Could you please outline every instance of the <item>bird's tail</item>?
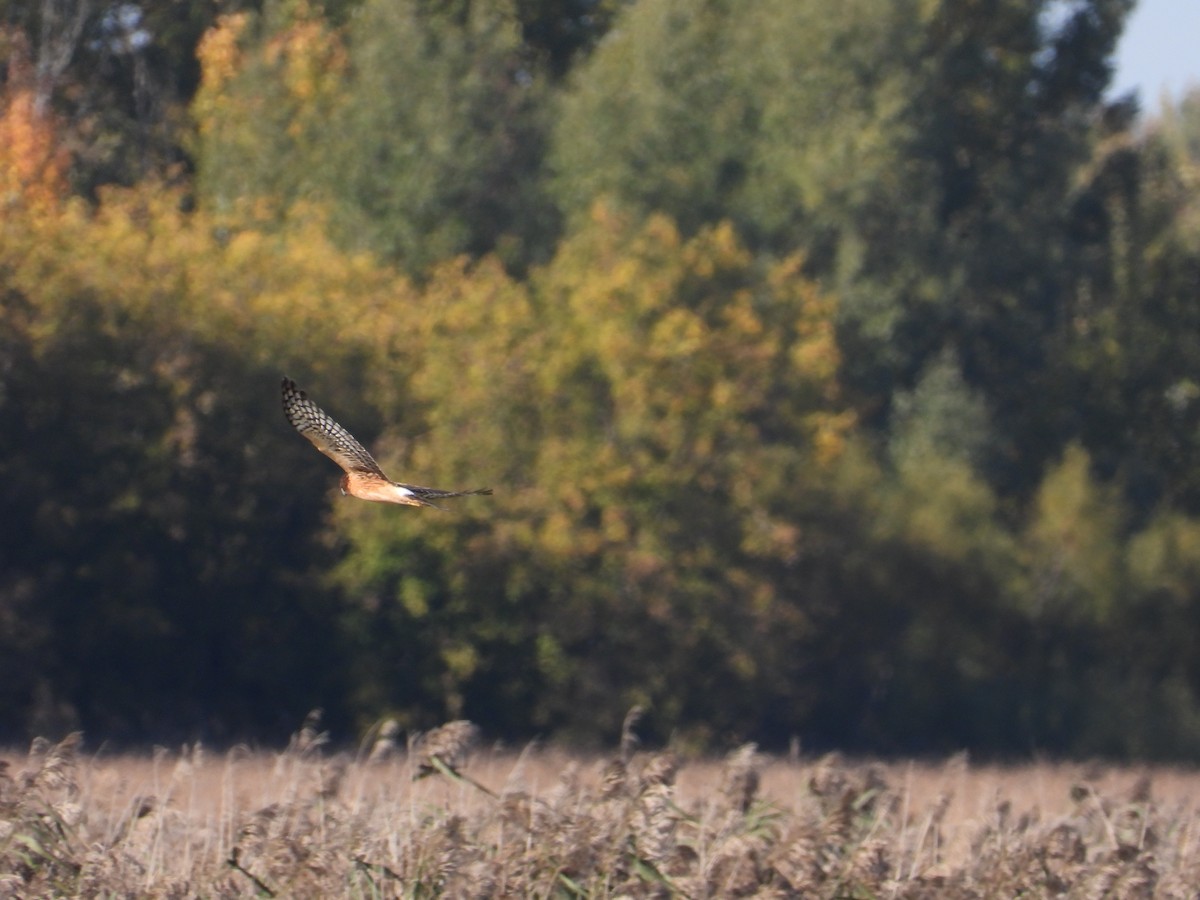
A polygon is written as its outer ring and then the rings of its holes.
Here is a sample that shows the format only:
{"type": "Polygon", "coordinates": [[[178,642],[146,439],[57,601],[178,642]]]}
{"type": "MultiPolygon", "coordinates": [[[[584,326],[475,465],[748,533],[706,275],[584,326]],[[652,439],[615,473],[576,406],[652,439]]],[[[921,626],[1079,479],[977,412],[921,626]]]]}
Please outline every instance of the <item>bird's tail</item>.
{"type": "Polygon", "coordinates": [[[491,495],[493,492],[491,488],[486,488],[467,490],[444,490],[404,484],[402,486],[411,492],[412,497],[424,505],[440,509],[443,508],[431,501],[447,498],[475,495],[491,495]]]}
{"type": "Polygon", "coordinates": [[[461,496],[478,495],[492,495],[493,491],[491,488],[452,491],[423,488],[417,493],[423,497],[440,498],[461,496]]]}

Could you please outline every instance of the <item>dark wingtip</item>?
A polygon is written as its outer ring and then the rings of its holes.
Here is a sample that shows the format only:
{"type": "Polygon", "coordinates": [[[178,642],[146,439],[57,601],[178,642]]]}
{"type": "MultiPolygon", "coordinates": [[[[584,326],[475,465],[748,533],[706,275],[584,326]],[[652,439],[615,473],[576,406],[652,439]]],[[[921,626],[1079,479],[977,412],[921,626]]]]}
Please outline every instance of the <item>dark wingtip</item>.
{"type": "Polygon", "coordinates": [[[288,421],[295,427],[297,424],[293,416],[291,409],[293,397],[297,397],[302,401],[307,399],[303,391],[298,389],[294,381],[286,376],[284,376],[281,383],[281,388],[280,399],[283,410],[288,421]]]}

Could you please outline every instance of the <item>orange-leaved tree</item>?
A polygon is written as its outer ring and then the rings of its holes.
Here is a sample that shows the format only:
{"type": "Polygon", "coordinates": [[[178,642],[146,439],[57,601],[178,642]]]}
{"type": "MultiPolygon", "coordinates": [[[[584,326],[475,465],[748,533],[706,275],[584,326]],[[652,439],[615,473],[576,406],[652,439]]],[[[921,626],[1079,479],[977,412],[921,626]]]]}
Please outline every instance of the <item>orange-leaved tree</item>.
{"type": "Polygon", "coordinates": [[[67,188],[66,178],[70,160],[68,152],[58,138],[55,116],[45,103],[38,103],[35,67],[24,33],[0,29],[0,44],[7,52],[7,78],[0,95],[0,216],[55,203],[63,197],[67,188]]]}

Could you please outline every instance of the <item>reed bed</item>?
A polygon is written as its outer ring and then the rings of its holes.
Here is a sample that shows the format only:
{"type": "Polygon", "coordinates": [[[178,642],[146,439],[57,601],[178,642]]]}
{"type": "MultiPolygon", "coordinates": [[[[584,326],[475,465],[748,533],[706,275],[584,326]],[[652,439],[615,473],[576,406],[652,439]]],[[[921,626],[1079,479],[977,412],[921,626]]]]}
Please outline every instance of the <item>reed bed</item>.
{"type": "Polygon", "coordinates": [[[0,754],[0,897],[266,897],[473,898],[506,897],[859,898],[1196,897],[1200,878],[1200,774],[1179,768],[1040,763],[1008,767],[971,765],[965,755],[934,763],[766,756],[747,744],[722,759],[689,759],[670,751],[640,751],[630,726],[612,755],[590,757],[533,745],[519,752],[481,744],[477,728],[459,721],[403,744],[395,727],[384,727],[356,753],[332,751],[314,715],[280,753],[237,747],[218,755],[198,745],[140,755],[85,753],[80,735],[0,754]]]}

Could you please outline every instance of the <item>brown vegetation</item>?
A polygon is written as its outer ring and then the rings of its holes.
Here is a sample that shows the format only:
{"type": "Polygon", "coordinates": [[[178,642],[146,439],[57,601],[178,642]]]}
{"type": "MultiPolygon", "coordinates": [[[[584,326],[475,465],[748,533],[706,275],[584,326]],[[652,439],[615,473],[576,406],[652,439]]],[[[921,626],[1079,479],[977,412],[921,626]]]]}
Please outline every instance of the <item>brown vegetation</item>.
{"type": "Polygon", "coordinates": [[[495,747],[464,756],[476,734],[470,723],[455,723],[404,750],[395,746],[395,728],[383,728],[379,739],[396,750],[384,753],[367,741],[358,755],[328,753],[318,719],[311,716],[283,754],[256,752],[240,746],[218,756],[196,746],[144,756],[81,755],[79,735],[0,760],[0,894],[8,896],[721,897],[1191,897],[1200,868],[1197,826],[1200,778],[1188,771],[1042,763],[1019,767],[972,766],[964,755],[939,764],[854,762],[832,755],[818,759],[768,758],[746,744],[721,761],[683,760],[673,752],[638,752],[629,736],[610,760],[533,747],[517,754],[495,747]]]}

